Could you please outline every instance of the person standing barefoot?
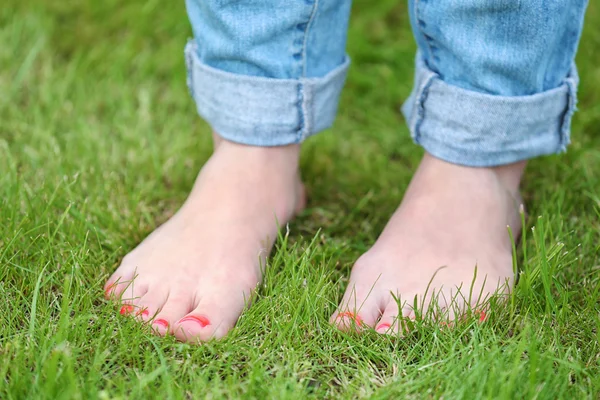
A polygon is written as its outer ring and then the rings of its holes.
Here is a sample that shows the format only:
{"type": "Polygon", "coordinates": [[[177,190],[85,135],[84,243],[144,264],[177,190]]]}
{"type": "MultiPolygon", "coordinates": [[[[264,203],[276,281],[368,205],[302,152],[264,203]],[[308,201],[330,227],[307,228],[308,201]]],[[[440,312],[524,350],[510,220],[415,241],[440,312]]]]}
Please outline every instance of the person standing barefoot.
{"type": "MultiPolygon", "coordinates": [[[[508,225],[516,237],[520,231],[520,181],[528,159],[565,150],[576,101],[577,73],[573,63],[587,2],[494,0],[409,0],[409,13],[418,47],[414,90],[402,109],[415,142],[426,150],[402,202],[374,246],[356,261],[345,295],[330,321],[342,330],[368,326],[381,333],[400,332],[399,317],[410,318],[432,306],[447,311],[451,320],[470,307],[475,307],[495,292],[509,293],[514,283],[508,225]]],[[[200,115],[212,126],[215,151],[201,171],[192,192],[180,210],[127,255],[105,285],[106,295],[122,302],[121,312],[151,324],[158,335],[173,334],[182,341],[198,342],[222,337],[233,327],[262,275],[262,266],[280,226],[293,218],[306,204],[298,167],[301,142],[332,125],[349,64],[345,49],[350,0],[249,1],[186,0],[195,38],[186,48],[189,87],[200,115]]]]}

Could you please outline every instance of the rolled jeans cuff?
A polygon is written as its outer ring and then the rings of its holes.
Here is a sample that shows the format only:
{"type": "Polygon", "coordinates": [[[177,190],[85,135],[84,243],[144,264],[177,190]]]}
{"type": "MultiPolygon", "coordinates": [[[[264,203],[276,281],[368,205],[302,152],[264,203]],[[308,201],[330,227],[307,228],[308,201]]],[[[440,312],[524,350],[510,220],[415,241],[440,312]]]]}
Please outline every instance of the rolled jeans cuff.
{"type": "Polygon", "coordinates": [[[185,49],[186,62],[188,73],[187,83],[191,94],[196,103],[198,112],[220,136],[231,141],[252,146],[279,146],[300,143],[310,136],[331,126],[335,118],[339,97],[344,84],[350,61],[347,57],[341,65],[324,76],[317,78],[279,79],[242,75],[215,69],[201,62],[197,54],[195,41],[190,40],[185,49]]]}
{"type": "Polygon", "coordinates": [[[445,83],[438,74],[428,68],[418,54],[417,56],[414,89],[402,108],[414,141],[435,157],[456,164],[475,167],[487,167],[513,163],[539,156],[565,151],[570,141],[570,128],[572,115],[576,109],[576,89],[579,81],[575,64],[571,68],[569,75],[559,87],[548,91],[525,96],[500,96],[472,91],[445,83]]]}

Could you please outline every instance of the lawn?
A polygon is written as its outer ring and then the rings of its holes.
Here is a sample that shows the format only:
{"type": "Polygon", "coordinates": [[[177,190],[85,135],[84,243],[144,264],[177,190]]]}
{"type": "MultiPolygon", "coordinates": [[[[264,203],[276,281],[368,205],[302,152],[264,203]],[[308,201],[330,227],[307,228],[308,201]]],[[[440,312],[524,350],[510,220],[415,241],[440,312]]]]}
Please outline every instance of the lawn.
{"type": "Polygon", "coordinates": [[[183,47],[191,32],[182,2],[91,0],[3,0],[0,10],[0,398],[278,398],[600,398],[600,6],[592,1],[578,57],[581,80],[579,110],[574,120],[573,143],[567,154],[531,161],[522,188],[529,211],[524,239],[514,258],[520,270],[519,282],[507,305],[493,309],[485,323],[465,321],[450,329],[423,322],[404,338],[340,333],[327,322],[342,295],[353,260],[371,245],[398,204],[423,151],[412,144],[398,107],[411,90],[414,47],[404,0],[355,1],[348,46],[353,62],[335,126],[304,144],[302,169],[309,193],[309,207],[277,242],[255,304],[226,339],[195,346],[153,336],[149,329],[119,315],[117,306],[103,298],[102,285],[128,251],[173,213],[184,200],[199,169],[211,153],[210,128],[198,117],[185,85],[183,47]]]}

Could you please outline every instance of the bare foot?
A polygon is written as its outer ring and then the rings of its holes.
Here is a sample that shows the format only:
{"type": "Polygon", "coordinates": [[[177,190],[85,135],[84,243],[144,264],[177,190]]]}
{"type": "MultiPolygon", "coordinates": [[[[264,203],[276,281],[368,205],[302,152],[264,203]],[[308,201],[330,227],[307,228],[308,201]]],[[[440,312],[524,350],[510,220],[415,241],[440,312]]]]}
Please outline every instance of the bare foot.
{"type": "Polygon", "coordinates": [[[357,261],[353,268],[348,287],[337,312],[332,316],[332,322],[342,329],[355,328],[359,325],[372,327],[382,334],[402,331],[398,318],[415,318],[415,298],[418,312],[426,313],[428,308],[446,311],[447,315],[439,317],[453,319],[469,306],[475,307],[496,291],[508,292],[513,285],[512,244],[507,228],[508,224],[516,238],[521,228],[519,209],[521,202],[518,189],[525,162],[494,168],[470,168],[448,163],[426,154],[423,159],[400,205],[374,246],[357,261]]]}
{"type": "Polygon", "coordinates": [[[171,219],[148,236],[140,245],[127,255],[105,286],[106,296],[122,299],[121,313],[134,315],[142,321],[150,323],[159,335],[173,334],[182,341],[198,342],[222,337],[233,327],[262,276],[261,269],[276,237],[278,225],[286,224],[304,205],[304,193],[298,170],[299,145],[269,148],[245,146],[226,141],[215,136],[215,151],[198,176],[194,188],[183,206],[171,219]]]}

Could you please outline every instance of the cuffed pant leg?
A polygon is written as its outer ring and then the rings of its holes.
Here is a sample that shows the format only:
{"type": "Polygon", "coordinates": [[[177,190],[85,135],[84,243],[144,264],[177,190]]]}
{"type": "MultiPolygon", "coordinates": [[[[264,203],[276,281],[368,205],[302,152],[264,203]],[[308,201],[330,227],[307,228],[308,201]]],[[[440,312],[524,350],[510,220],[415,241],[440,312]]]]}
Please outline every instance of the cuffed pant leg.
{"type": "Polygon", "coordinates": [[[273,146],[300,143],[308,137],[330,126],[333,122],[349,63],[345,48],[350,5],[350,0],[305,0],[290,2],[281,2],[265,0],[246,0],[242,2],[226,2],[222,0],[187,0],[188,13],[194,32],[194,39],[189,42],[185,50],[188,73],[188,84],[200,115],[225,139],[248,145],[273,146]]]}
{"type": "Polygon", "coordinates": [[[419,49],[416,62],[416,78],[412,93],[402,108],[414,140],[434,156],[453,163],[471,166],[493,166],[511,163],[543,155],[564,151],[570,140],[570,122],[575,109],[578,78],[573,61],[581,33],[587,1],[533,0],[525,2],[513,0],[410,0],[410,13],[413,30],[419,49]]]}

